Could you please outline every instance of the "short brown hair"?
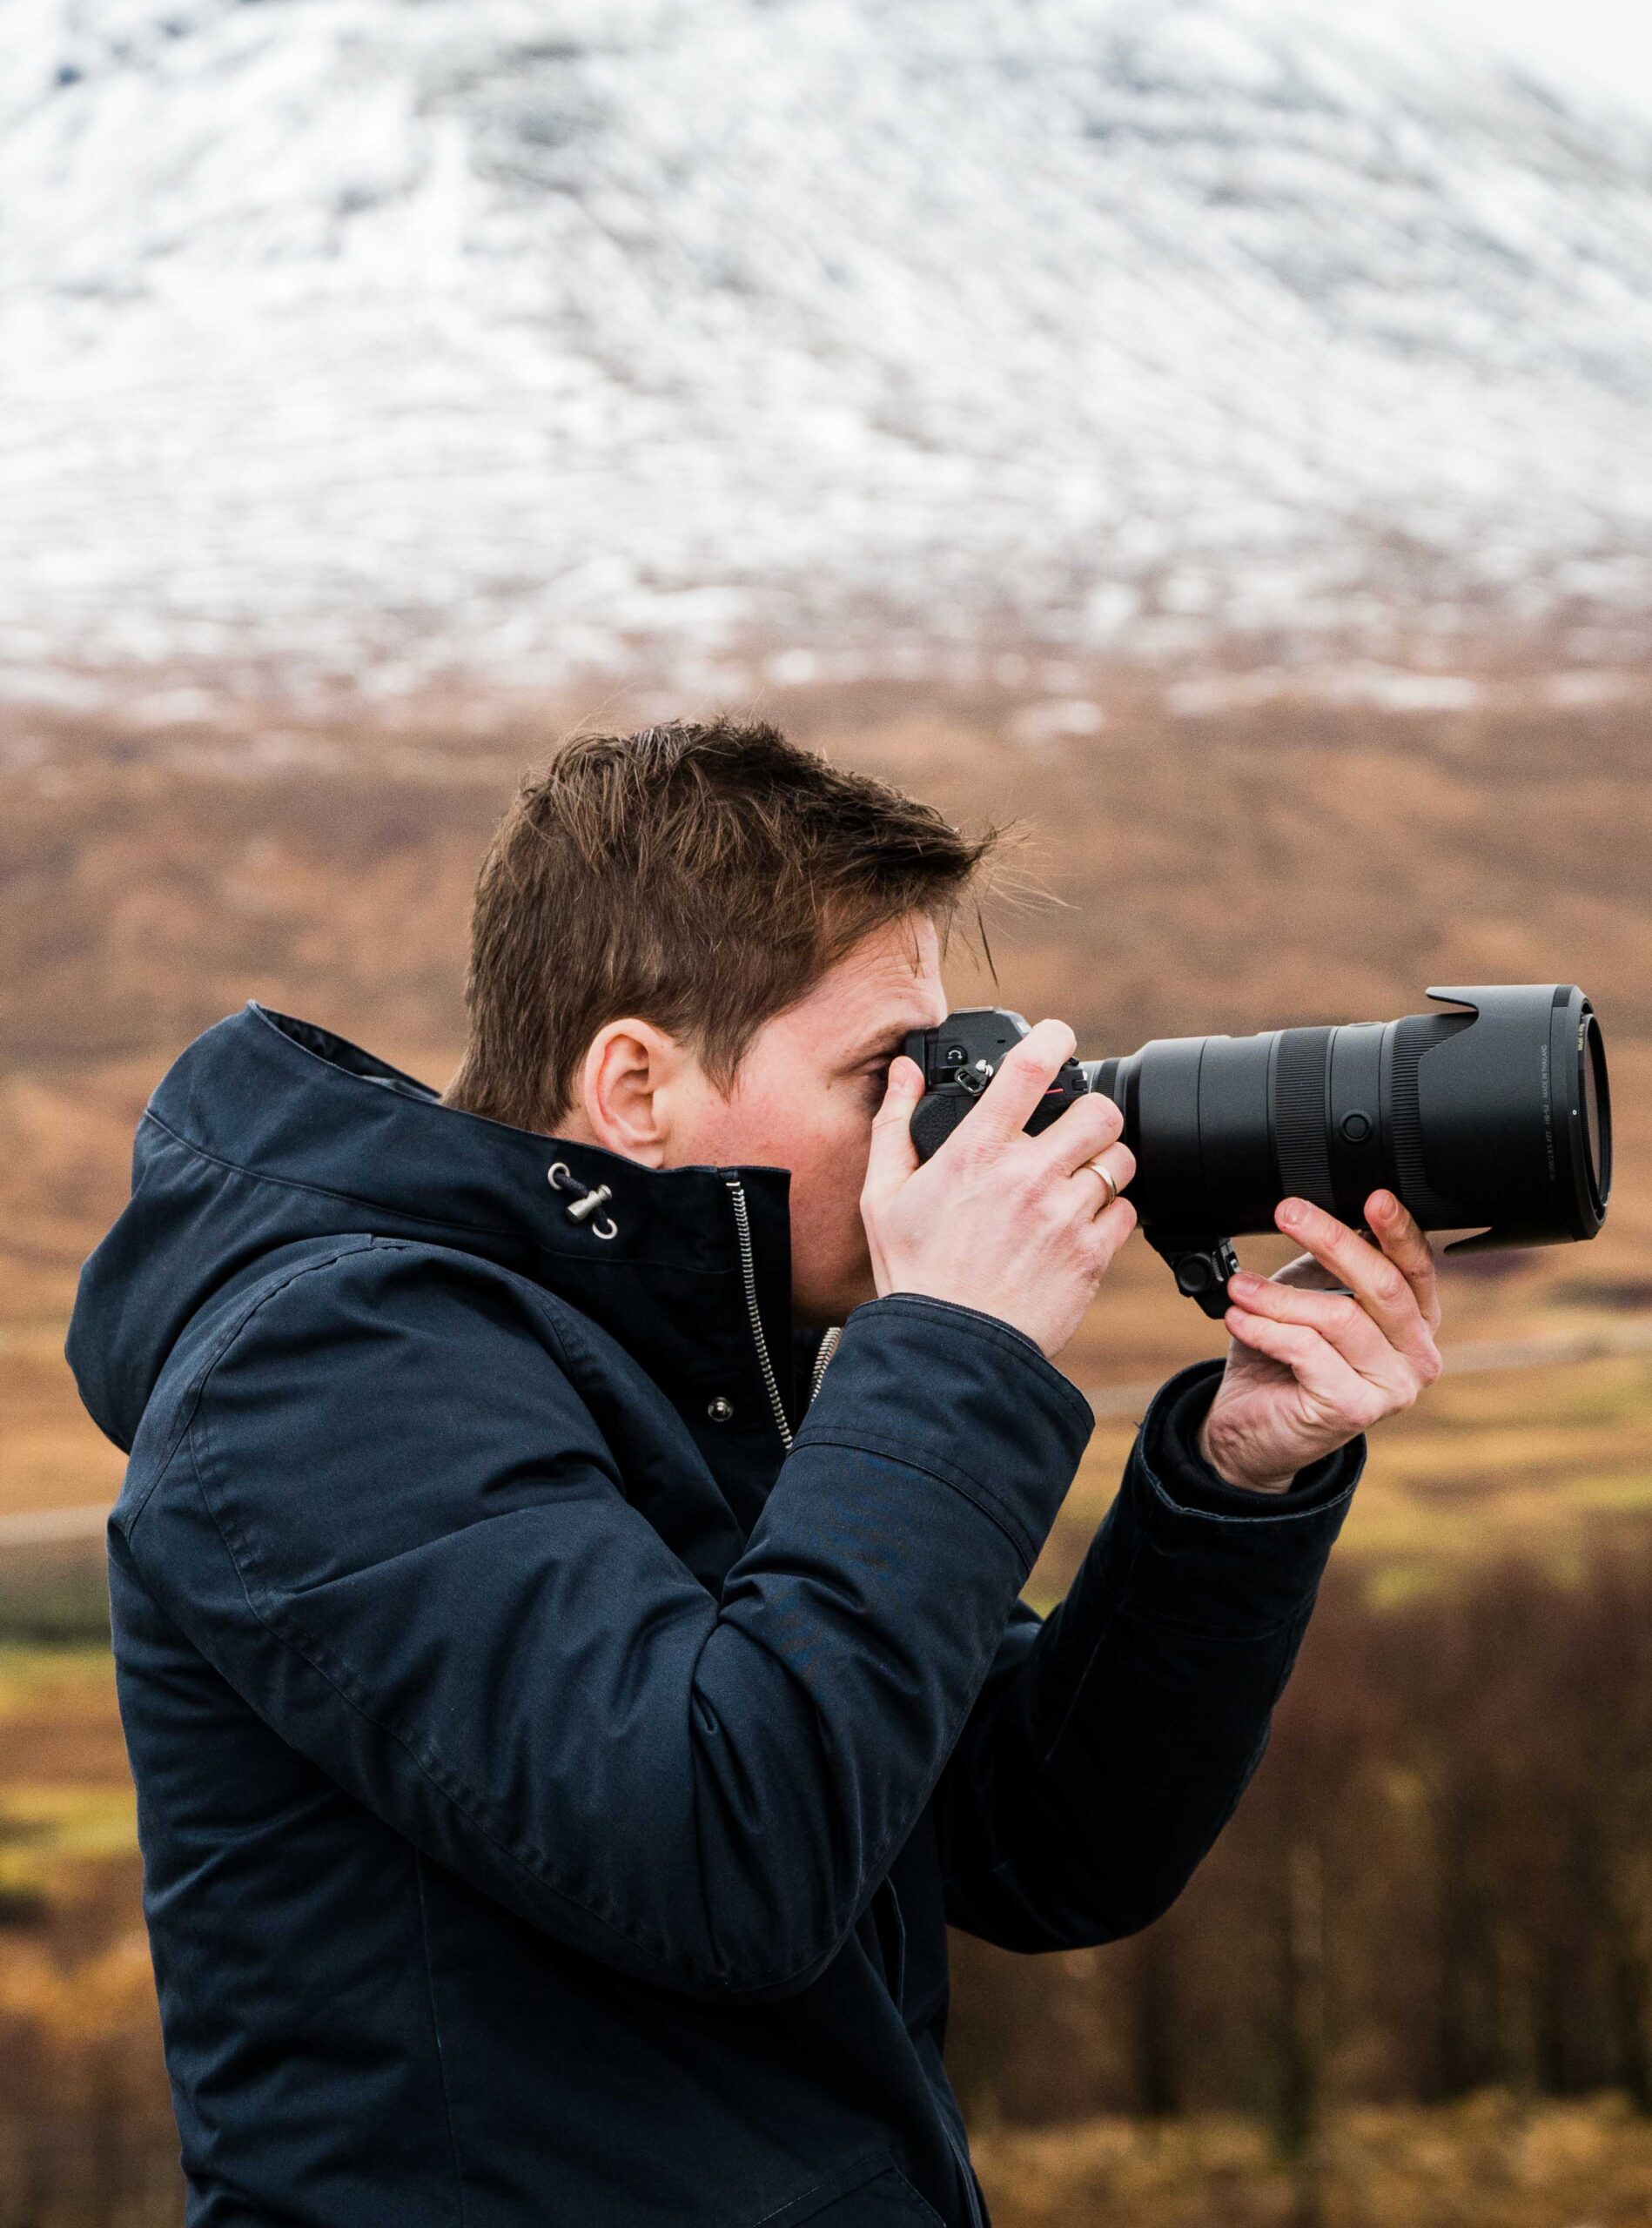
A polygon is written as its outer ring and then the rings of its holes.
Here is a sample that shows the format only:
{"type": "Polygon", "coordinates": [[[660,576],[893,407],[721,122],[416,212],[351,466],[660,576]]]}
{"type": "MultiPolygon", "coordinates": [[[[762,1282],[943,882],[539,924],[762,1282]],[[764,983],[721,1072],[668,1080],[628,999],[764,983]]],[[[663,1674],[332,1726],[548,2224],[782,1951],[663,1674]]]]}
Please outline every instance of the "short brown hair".
{"type": "Polygon", "coordinates": [[[563,745],[544,773],[525,782],[498,829],[478,881],[466,995],[472,1033],[447,1103],[517,1127],[550,1132],[570,1108],[582,1055],[607,1021],[635,1014],[692,1045],[718,1090],[730,1090],[742,1056],[762,1023],[796,1003],[866,934],[916,909],[930,914],[945,938],[958,903],[1007,830],[996,826],[969,838],[932,808],[870,776],[837,768],[766,724],[722,721],[656,726],[630,735],[581,735],[563,745]]]}

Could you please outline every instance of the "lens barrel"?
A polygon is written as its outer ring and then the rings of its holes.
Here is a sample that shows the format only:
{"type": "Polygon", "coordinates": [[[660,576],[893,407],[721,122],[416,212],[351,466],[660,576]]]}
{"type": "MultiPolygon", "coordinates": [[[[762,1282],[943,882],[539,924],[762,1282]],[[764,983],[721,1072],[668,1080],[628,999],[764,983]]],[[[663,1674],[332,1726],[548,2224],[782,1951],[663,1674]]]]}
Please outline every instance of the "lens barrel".
{"type": "Polygon", "coordinates": [[[1245,1232],[1274,1229],[1273,1207],[1286,1195],[1304,1196],[1358,1227],[1372,1190],[1391,1188],[1425,1228],[1476,1231],[1445,1250],[1452,1252],[1589,1239],[1602,1226],[1612,1174],[1609,1098],[1603,1040],[1589,1000],[1572,983],[1428,988],[1427,997],[1471,1010],[1414,1014],[1390,1022],[1282,1029],[1253,1036],[1154,1039],[1128,1056],[1077,1064],[1090,1087],[1116,1100],[1138,1170],[1128,1190],[1144,1231],[1245,1232]]]}

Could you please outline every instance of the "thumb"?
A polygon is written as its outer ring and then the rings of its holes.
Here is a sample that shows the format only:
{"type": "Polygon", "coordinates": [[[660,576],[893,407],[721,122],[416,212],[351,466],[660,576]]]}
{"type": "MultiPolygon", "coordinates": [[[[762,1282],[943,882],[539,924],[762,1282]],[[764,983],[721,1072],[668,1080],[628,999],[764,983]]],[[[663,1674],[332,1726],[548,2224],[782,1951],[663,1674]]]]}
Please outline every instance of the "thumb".
{"type": "Polygon", "coordinates": [[[875,1205],[882,1202],[910,1177],[919,1165],[917,1150],[910,1133],[910,1115],[925,1091],[923,1071],[915,1061],[903,1053],[891,1062],[883,1098],[874,1121],[863,1200],[875,1205]]]}

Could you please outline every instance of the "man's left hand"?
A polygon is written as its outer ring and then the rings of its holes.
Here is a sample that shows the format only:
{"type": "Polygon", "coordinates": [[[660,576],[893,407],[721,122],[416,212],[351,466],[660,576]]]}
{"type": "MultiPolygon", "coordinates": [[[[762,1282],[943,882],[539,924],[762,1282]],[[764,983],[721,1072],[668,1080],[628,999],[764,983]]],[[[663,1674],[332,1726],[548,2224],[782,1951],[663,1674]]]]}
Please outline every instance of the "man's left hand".
{"type": "Polygon", "coordinates": [[[1197,1437],[1200,1453],[1227,1482],[1264,1491],[1283,1493],[1303,1466],[1343,1445],[1388,1415],[1407,1408],[1444,1366],[1435,1338],[1441,1317],[1434,1255],[1427,1235],[1391,1191],[1377,1191],[1366,1202],[1367,1225],[1376,1245],[1310,1201],[1287,1197],[1274,1211],[1277,1226],[1307,1249],[1269,1280],[1243,1272],[1229,1279],[1226,1321],[1232,1340],[1223,1377],[1197,1437]]]}

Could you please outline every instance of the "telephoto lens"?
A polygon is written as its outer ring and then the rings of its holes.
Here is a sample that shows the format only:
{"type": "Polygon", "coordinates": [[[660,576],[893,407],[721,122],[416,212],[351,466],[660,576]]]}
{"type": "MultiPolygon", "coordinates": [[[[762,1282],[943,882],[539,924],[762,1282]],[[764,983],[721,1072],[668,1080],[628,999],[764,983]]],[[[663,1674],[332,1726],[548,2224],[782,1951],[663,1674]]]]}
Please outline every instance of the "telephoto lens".
{"type": "MultiPolygon", "coordinates": [[[[1143,1233],[1172,1265],[1180,1288],[1216,1317],[1225,1306],[1233,1235],[1275,1229],[1274,1207],[1286,1195],[1303,1196],[1359,1228],[1372,1190],[1390,1188],[1425,1229],[1468,1231],[1447,1252],[1561,1243],[1593,1238],[1603,1224],[1612,1175],[1609,1099],[1604,1044],[1590,1000],[1573,983],[1429,987],[1427,997],[1467,1010],[1412,1014],[1393,1021],[1287,1028],[1241,1037],[1226,1035],[1156,1039],[1120,1057],[1070,1061],[1026,1126],[1041,1130],[1081,1092],[1098,1090],[1118,1104],[1138,1171],[1128,1189],[1143,1233]]],[[[967,1009],[909,1038],[905,1050],[924,1068],[927,1089],[911,1123],[919,1157],[926,1159],[964,1116],[1026,1023],[1004,1009],[967,1009]]]]}

